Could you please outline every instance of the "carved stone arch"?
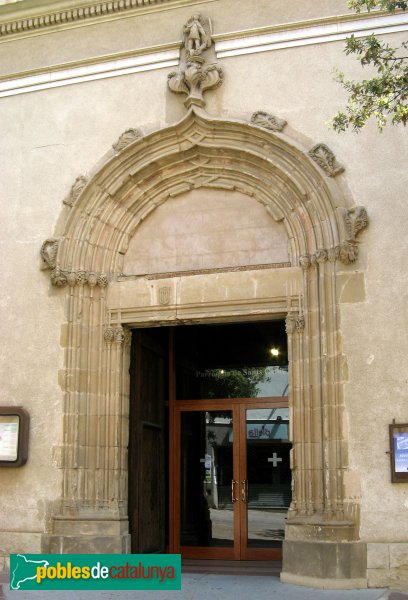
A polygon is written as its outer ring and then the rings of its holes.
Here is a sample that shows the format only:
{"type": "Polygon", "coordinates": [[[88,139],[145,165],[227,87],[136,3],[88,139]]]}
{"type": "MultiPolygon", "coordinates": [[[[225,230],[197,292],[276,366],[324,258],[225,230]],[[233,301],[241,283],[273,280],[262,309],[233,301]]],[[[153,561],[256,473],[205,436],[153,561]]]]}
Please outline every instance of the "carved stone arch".
{"type": "MultiPolygon", "coordinates": [[[[118,310],[113,317],[107,306],[107,289],[122,273],[123,257],[138,226],[156,208],[169,198],[200,187],[236,190],[255,198],[275,220],[283,223],[290,243],[291,265],[301,283],[296,299],[289,294],[285,306],[290,358],[290,401],[292,420],[294,494],[289,516],[285,553],[289,556],[300,542],[327,539],[335,543],[356,540],[356,508],[344,498],[343,473],[347,466],[346,442],[343,430],[343,364],[336,293],[336,273],[339,261],[348,264],[356,260],[358,251],[356,235],[367,223],[366,212],[360,207],[352,208],[339,182],[322,170],[305,149],[282,133],[251,123],[210,117],[201,109],[193,107],[181,122],[145,136],[135,135],[120,149],[111,150],[84,182],[72,202],[66,204],[55,237],[44,243],[42,253],[45,266],[51,269],[52,284],[67,288],[68,295],[66,336],[64,441],[61,450],[63,485],[61,503],[54,517],[52,534],[44,537],[44,549],[50,551],[86,551],[123,552],[128,549],[127,518],[128,362],[129,337],[123,316],[118,310]]],[[[292,563],[285,571],[296,571],[292,563]]]]}

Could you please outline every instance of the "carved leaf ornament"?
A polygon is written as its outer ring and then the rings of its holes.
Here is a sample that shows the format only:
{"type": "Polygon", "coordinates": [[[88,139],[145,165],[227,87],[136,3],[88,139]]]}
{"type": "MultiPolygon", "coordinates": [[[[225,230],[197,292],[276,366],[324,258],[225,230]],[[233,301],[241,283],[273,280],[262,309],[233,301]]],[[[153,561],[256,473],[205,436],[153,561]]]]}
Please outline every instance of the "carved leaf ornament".
{"type": "Polygon", "coordinates": [[[344,171],[344,167],[337,162],[335,156],[328,146],[322,143],[318,143],[307,154],[325,171],[328,176],[332,177],[344,171]]]}
{"type": "Polygon", "coordinates": [[[251,123],[272,131],[276,131],[281,132],[287,124],[287,121],[266,112],[261,111],[257,111],[252,115],[251,119],[251,123]]]}

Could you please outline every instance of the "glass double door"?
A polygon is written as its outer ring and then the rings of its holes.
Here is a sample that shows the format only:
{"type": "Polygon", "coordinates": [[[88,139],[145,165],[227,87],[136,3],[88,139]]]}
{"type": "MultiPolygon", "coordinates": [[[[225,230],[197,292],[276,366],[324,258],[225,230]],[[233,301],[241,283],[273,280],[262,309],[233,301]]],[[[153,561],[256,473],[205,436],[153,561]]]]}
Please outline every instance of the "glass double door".
{"type": "Polygon", "coordinates": [[[261,559],[280,559],[285,521],[291,498],[290,446],[288,432],[289,425],[287,400],[278,398],[262,402],[257,399],[200,400],[193,402],[177,402],[174,417],[175,452],[174,457],[174,549],[186,558],[213,558],[242,560],[261,559]]]}

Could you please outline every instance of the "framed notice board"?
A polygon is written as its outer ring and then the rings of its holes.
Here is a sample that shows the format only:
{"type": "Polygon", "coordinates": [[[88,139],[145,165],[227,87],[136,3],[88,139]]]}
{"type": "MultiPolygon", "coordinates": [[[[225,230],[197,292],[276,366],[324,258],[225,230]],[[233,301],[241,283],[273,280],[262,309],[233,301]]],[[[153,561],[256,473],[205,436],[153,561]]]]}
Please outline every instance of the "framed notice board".
{"type": "Polygon", "coordinates": [[[403,482],[408,483],[408,424],[396,424],[394,423],[389,426],[390,434],[390,447],[391,469],[391,482],[396,483],[403,482]]]}
{"type": "Polygon", "coordinates": [[[0,467],[19,467],[25,464],[27,460],[28,454],[29,416],[26,410],[20,407],[0,407],[0,467]]]}

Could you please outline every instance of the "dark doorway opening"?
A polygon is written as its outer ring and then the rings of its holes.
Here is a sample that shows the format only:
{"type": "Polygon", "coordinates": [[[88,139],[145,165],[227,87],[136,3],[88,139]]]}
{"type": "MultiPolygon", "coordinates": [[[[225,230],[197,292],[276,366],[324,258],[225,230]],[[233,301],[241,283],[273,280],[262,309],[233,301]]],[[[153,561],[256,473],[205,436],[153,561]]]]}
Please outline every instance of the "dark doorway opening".
{"type": "Polygon", "coordinates": [[[290,483],[287,394],[288,390],[287,340],[283,320],[234,324],[141,328],[133,330],[130,376],[129,453],[129,517],[133,553],[180,552],[187,557],[262,559],[271,548],[280,548],[283,535],[283,519],[290,502],[290,483]]]}

